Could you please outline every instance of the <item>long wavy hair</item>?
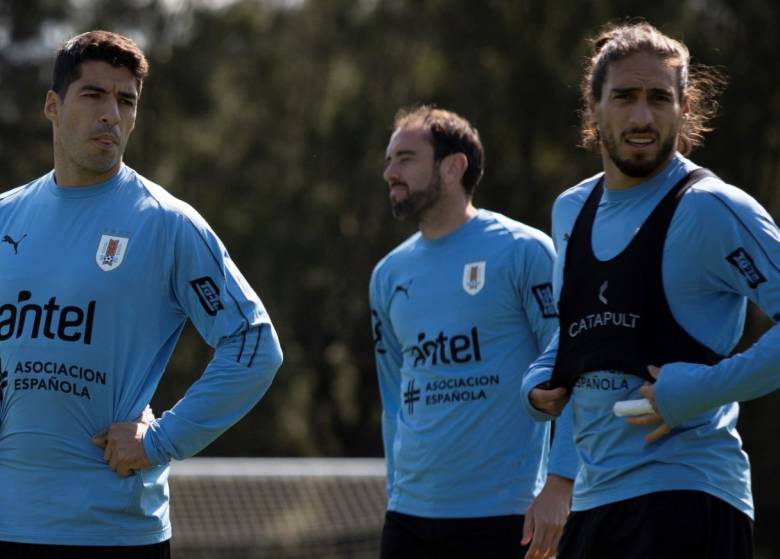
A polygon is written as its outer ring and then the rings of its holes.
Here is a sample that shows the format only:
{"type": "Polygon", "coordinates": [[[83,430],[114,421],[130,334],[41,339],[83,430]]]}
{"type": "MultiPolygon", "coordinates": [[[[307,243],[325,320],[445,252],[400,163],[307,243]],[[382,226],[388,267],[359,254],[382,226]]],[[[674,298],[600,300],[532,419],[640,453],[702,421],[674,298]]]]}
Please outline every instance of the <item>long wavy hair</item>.
{"type": "Polygon", "coordinates": [[[595,151],[599,150],[600,140],[595,118],[591,110],[591,102],[601,100],[603,87],[610,64],[638,53],[652,53],[671,64],[677,71],[678,98],[688,102],[688,113],[684,116],[678,138],[678,150],[685,155],[703,143],[704,135],[714,129],[709,124],[718,111],[718,98],[726,86],[727,81],[725,75],[715,67],[691,64],[689,50],[685,44],[666,35],[645,21],[626,23],[608,23],[591,39],[592,53],[585,66],[585,70],[581,84],[582,107],[580,111],[581,125],[581,147],[595,151]]]}

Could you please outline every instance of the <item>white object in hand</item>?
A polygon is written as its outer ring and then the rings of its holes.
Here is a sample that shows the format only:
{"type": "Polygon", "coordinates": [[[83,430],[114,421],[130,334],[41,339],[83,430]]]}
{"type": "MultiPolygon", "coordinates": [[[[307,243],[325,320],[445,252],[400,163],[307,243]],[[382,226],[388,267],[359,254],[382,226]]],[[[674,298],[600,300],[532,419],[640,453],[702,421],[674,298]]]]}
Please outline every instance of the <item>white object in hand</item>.
{"type": "Polygon", "coordinates": [[[616,402],[613,407],[613,411],[616,416],[632,416],[653,413],[654,411],[650,402],[648,399],[637,399],[635,400],[628,400],[616,402]]]}

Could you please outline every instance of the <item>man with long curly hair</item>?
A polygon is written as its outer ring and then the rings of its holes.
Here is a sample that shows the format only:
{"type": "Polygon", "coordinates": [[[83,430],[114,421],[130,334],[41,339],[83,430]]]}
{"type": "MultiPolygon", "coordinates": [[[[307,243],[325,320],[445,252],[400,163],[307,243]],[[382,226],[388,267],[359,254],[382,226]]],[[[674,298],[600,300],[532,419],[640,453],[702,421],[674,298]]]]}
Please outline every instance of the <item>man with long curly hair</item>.
{"type": "Polygon", "coordinates": [[[554,295],[559,304],[560,322],[558,337],[531,367],[523,385],[523,403],[540,421],[558,415],[567,402],[572,408],[574,438],[582,466],[575,483],[572,508],[558,551],[558,558],[636,558],[737,559],[753,557],[753,511],[749,463],[736,428],[739,401],[774,389],[771,373],[780,369],[780,328],[770,329],[750,351],[729,357],[742,333],[747,298],[776,320],[780,317],[780,233],[767,212],[751,197],[685,158],[706,134],[725,80],[711,68],[690,66],[688,47],[645,22],[607,26],[593,41],[593,52],[582,83],[583,145],[600,153],[604,171],[561,194],[553,207],[553,237],[558,254],[554,270],[554,295]],[[617,416],[626,399],[640,401],[646,398],[639,410],[626,419],[617,416]]]}

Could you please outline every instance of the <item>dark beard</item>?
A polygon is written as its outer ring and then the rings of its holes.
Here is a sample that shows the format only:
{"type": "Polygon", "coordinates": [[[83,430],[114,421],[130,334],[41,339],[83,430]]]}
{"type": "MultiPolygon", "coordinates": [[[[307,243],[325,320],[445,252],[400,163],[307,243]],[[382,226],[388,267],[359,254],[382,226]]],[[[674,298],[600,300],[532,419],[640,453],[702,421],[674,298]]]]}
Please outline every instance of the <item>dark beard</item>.
{"type": "Polygon", "coordinates": [[[632,178],[640,178],[649,176],[661,166],[669,157],[674,149],[675,145],[676,131],[662,144],[655,158],[651,160],[633,159],[621,159],[618,155],[618,147],[612,136],[605,135],[600,133],[601,140],[610,158],[619,170],[625,175],[632,178]]]}
{"type": "Polygon", "coordinates": [[[418,191],[414,191],[409,190],[406,198],[398,203],[391,203],[391,208],[393,216],[400,220],[405,220],[409,218],[419,221],[423,213],[434,206],[438,201],[440,197],[441,187],[441,181],[438,166],[435,166],[432,177],[424,190],[418,191]]]}

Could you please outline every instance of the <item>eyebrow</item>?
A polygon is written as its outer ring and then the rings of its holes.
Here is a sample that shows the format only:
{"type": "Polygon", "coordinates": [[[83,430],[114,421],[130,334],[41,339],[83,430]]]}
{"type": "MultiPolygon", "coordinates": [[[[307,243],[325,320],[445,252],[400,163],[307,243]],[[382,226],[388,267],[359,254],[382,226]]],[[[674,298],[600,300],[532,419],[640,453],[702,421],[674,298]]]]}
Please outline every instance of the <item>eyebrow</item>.
{"type": "Polygon", "coordinates": [[[385,157],[388,162],[393,156],[398,157],[400,157],[410,155],[415,155],[416,153],[414,150],[406,149],[402,150],[398,150],[393,154],[389,154],[385,157]]]}
{"type": "MultiPolygon", "coordinates": [[[[630,93],[642,90],[647,88],[638,87],[615,87],[611,89],[611,93],[615,94],[630,93]]],[[[650,93],[670,95],[674,93],[672,88],[667,89],[665,88],[653,87],[646,90],[650,93]]]]}
{"type": "MultiPolygon", "coordinates": [[[[103,94],[109,94],[110,92],[104,88],[94,85],[87,84],[81,87],[81,91],[90,91],[103,94]]],[[[133,92],[123,91],[119,91],[118,96],[122,98],[134,101],[137,99],[138,95],[133,92]]]]}

